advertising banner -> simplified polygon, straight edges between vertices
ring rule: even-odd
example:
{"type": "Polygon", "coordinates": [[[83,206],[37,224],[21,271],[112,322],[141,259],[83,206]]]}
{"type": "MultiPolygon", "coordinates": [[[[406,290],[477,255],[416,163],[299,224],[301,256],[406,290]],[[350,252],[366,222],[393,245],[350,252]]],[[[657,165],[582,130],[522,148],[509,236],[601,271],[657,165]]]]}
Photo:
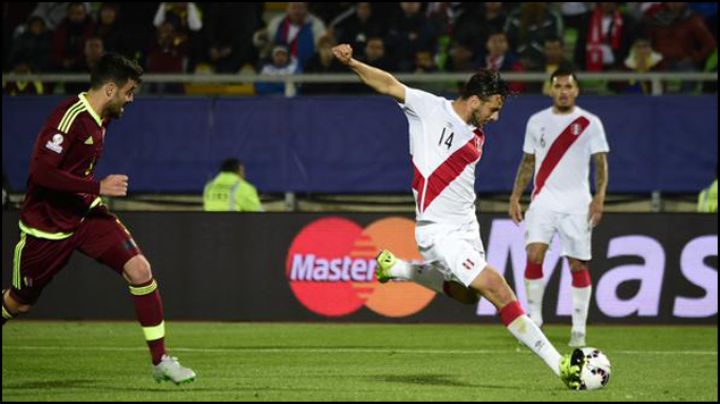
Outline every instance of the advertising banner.
{"type": "MultiPolygon", "coordinates": [[[[496,309],[485,299],[469,307],[411,282],[393,281],[382,284],[375,280],[375,256],[381,248],[391,250],[397,257],[418,264],[422,259],[415,243],[412,215],[279,213],[249,214],[186,212],[124,212],[119,215],[150,262],[161,291],[169,319],[261,321],[497,322],[496,309]]],[[[589,322],[628,324],[664,323],[716,324],[718,309],[717,245],[718,216],[698,214],[607,214],[592,235],[593,258],[589,265],[593,286],[589,322]]],[[[98,263],[78,253],[46,289],[30,317],[39,318],[94,319],[133,319],[133,310],[124,280],[98,263]]],[[[526,263],[523,228],[502,215],[479,215],[482,238],[488,263],[505,277],[522,304],[526,305],[523,277],[526,263]]],[[[544,263],[545,296],[542,312],[546,323],[567,323],[571,314],[571,276],[558,239],[552,242],[544,263]]],[[[19,236],[16,212],[4,212],[3,217],[3,287],[10,285],[14,252],[19,236]]]]}

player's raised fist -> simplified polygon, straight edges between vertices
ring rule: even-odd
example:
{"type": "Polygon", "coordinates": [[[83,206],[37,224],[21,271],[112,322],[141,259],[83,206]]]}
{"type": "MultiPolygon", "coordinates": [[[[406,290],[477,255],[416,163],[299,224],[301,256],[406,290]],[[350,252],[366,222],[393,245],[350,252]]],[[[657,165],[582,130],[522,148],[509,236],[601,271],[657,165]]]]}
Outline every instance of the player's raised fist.
{"type": "Polygon", "coordinates": [[[351,46],[347,44],[341,44],[332,48],[333,53],[336,58],[342,63],[346,65],[350,63],[353,55],[353,51],[351,46]]]}
{"type": "Polygon", "coordinates": [[[105,196],[127,196],[128,181],[128,177],[125,175],[109,175],[100,182],[100,195],[105,196]]]}

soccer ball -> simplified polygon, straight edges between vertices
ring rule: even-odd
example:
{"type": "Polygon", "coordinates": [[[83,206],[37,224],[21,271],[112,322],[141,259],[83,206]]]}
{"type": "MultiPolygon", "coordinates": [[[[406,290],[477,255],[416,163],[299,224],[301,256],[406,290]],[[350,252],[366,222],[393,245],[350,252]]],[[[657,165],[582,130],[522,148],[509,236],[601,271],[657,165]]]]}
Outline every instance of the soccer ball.
{"type": "Polygon", "coordinates": [[[584,355],[584,364],[581,370],[580,379],[581,383],[580,390],[593,390],[603,388],[609,383],[611,372],[611,364],[607,356],[598,349],[591,347],[586,347],[581,349],[584,355]]]}

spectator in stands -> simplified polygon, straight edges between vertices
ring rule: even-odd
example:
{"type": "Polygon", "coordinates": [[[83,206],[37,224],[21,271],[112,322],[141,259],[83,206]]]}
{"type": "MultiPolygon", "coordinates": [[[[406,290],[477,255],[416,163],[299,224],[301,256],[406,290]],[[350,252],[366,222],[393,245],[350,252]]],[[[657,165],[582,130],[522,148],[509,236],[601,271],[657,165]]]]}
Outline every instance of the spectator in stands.
{"type": "Polygon", "coordinates": [[[561,16],[548,8],[548,3],[522,3],[519,9],[511,13],[508,17],[504,31],[507,32],[511,46],[518,55],[526,70],[541,71],[544,60],[543,52],[545,40],[549,38],[561,38],[563,31],[563,24],[561,16]]]}
{"type": "MultiPolygon", "coordinates": [[[[435,56],[431,49],[421,49],[416,52],[414,72],[417,73],[434,73],[439,71],[439,67],[437,66],[435,56]]],[[[429,92],[436,94],[440,94],[457,91],[456,84],[453,82],[431,81],[433,82],[427,82],[417,83],[417,88],[429,92]]]]}
{"type": "Polygon", "coordinates": [[[91,7],[89,2],[76,3],[58,2],[38,2],[31,14],[31,16],[40,16],[46,23],[48,30],[52,31],[56,30],[67,16],[68,12],[68,6],[72,4],[83,4],[87,13],[91,7]]]}
{"type": "Polygon", "coordinates": [[[584,29],[580,29],[575,50],[575,63],[585,70],[594,72],[614,70],[620,69],[632,43],[635,29],[635,22],[630,16],[621,11],[620,3],[608,2],[597,3],[592,12],[584,15],[584,29]]]}
{"type": "MultiPolygon", "coordinates": [[[[156,38],[150,46],[147,55],[147,67],[146,69],[148,73],[181,73],[185,71],[187,63],[187,41],[185,35],[177,35],[175,25],[169,21],[166,21],[157,28],[156,38]]],[[[148,85],[150,92],[182,93],[183,89],[182,85],[175,83],[152,83],[148,85]]]]}
{"type": "MultiPolygon", "coordinates": [[[[45,90],[42,82],[38,81],[31,82],[21,81],[6,81],[3,86],[3,94],[14,96],[17,95],[44,95],[45,90]]],[[[33,72],[29,63],[18,59],[12,71],[17,74],[30,74],[33,72]]]]}
{"type": "MultiPolygon", "coordinates": [[[[523,68],[516,56],[510,51],[506,33],[502,31],[497,31],[489,35],[486,44],[486,50],[484,60],[484,67],[490,69],[502,72],[522,72],[523,68]]],[[[524,84],[515,82],[509,84],[511,90],[517,93],[524,91],[524,84]]]]}
{"type": "Polygon", "coordinates": [[[42,72],[47,71],[50,66],[50,58],[52,43],[52,34],[47,30],[45,22],[43,18],[38,16],[32,16],[27,20],[26,28],[23,33],[13,40],[11,54],[11,63],[27,62],[35,72],[42,72]]]}
{"type": "Polygon", "coordinates": [[[202,36],[200,32],[203,26],[202,15],[195,2],[170,3],[160,3],[154,19],[153,25],[158,28],[165,22],[171,22],[175,28],[175,36],[185,44],[186,51],[186,59],[183,71],[193,71],[198,60],[202,59],[202,55],[204,55],[202,36]]]}
{"type": "MultiPolygon", "coordinates": [[[[306,63],[303,68],[303,73],[344,73],[346,70],[333,55],[332,48],[335,44],[331,35],[325,35],[318,40],[316,52],[306,63]]],[[[302,87],[302,91],[304,95],[323,94],[335,94],[340,92],[342,85],[339,83],[305,83],[302,87]]]]}
{"type": "Polygon", "coordinates": [[[387,31],[386,22],[375,13],[373,6],[378,3],[364,2],[359,2],[351,9],[354,13],[340,16],[333,21],[333,33],[340,43],[349,43],[353,48],[358,50],[358,57],[364,56],[364,50],[368,38],[373,37],[384,37],[387,31]]]}
{"type": "MultiPolygon", "coordinates": [[[[661,62],[663,58],[661,54],[652,49],[650,39],[646,37],[638,37],[634,41],[628,56],[624,62],[625,70],[642,73],[660,70],[661,62]]],[[[631,80],[623,91],[630,93],[652,94],[652,90],[651,83],[647,81],[643,81],[631,80]]]]}
{"type": "Polygon", "coordinates": [[[304,2],[288,2],[286,13],[272,19],[266,28],[256,32],[253,39],[254,45],[261,49],[260,56],[267,56],[267,49],[276,44],[286,45],[290,50],[292,56],[298,60],[301,66],[315,53],[315,44],[320,37],[325,34],[326,29],[323,21],[308,12],[308,4],[304,2]]]}
{"type": "Polygon", "coordinates": [[[88,72],[92,71],[97,64],[105,53],[104,41],[100,36],[95,36],[88,39],[85,44],[85,48],[84,52],[85,56],[85,68],[88,72]]]}
{"type": "Polygon", "coordinates": [[[252,44],[252,36],[262,25],[263,3],[234,3],[225,2],[221,3],[207,3],[205,17],[206,24],[205,29],[207,45],[204,59],[212,65],[215,72],[220,73],[237,73],[241,67],[249,65],[255,66],[258,61],[257,49],[252,44]]]}
{"type": "Polygon", "coordinates": [[[364,52],[364,57],[362,61],[372,66],[388,71],[396,70],[396,65],[395,60],[389,57],[386,52],[385,41],[380,37],[371,37],[367,40],[364,52]]]}
{"type": "Polygon", "coordinates": [[[436,45],[435,39],[437,34],[429,20],[421,13],[422,2],[400,2],[400,11],[390,23],[386,39],[386,45],[396,64],[396,70],[409,72],[413,70],[415,54],[419,49],[435,49],[436,45]]]}
{"type": "Polygon", "coordinates": [[[102,3],[98,13],[98,20],[95,35],[101,39],[105,50],[109,52],[115,52],[132,57],[128,42],[126,35],[126,28],[119,24],[118,6],[114,3],[102,3]]]}
{"type": "MultiPolygon", "coordinates": [[[[481,10],[480,20],[481,22],[477,24],[480,30],[477,41],[479,48],[473,50],[480,53],[484,52],[487,41],[491,34],[503,31],[507,21],[507,15],[502,2],[484,2],[484,6],[481,10]]],[[[455,38],[461,39],[462,32],[460,30],[460,26],[454,33],[455,38]]],[[[469,23],[477,23],[474,21],[470,20],[469,23]]]]}
{"type": "Polygon", "coordinates": [[[84,3],[68,3],[67,10],[67,15],[57,28],[53,38],[52,63],[57,70],[64,72],[79,72],[83,71],[84,49],[85,41],[95,33],[95,24],[90,16],[84,3]]]}
{"type": "MultiPolygon", "coordinates": [[[[94,36],[89,38],[85,41],[83,65],[83,72],[90,73],[95,66],[104,54],[105,53],[103,40],[99,36],[94,36]]],[[[66,83],[65,88],[65,92],[68,94],[78,94],[87,90],[87,84],[83,82],[78,83],[66,83]]]]}
{"type": "MultiPolygon", "coordinates": [[[[302,72],[302,69],[297,59],[291,55],[286,45],[276,45],[273,49],[271,55],[271,61],[262,66],[259,74],[277,76],[283,76],[290,75],[302,72]]],[[[267,82],[257,82],[255,86],[256,93],[260,95],[280,95],[284,94],[286,88],[285,83],[267,82]]]]}
{"type": "Polygon", "coordinates": [[[438,71],[438,68],[435,62],[432,50],[426,49],[421,49],[416,52],[415,57],[415,61],[414,72],[419,73],[433,73],[438,71]]]}
{"type": "Polygon", "coordinates": [[[237,158],[231,158],[222,162],[220,169],[220,173],[212,180],[206,184],[203,194],[203,203],[205,211],[224,211],[247,212],[258,212],[263,211],[256,188],[245,179],[245,170],[243,165],[237,158]]]}
{"type": "Polygon", "coordinates": [[[471,72],[476,70],[482,63],[472,50],[473,46],[469,44],[460,42],[456,40],[453,40],[450,45],[448,52],[449,57],[447,62],[446,69],[451,72],[471,72]]]}
{"type": "Polygon", "coordinates": [[[164,22],[169,21],[175,24],[178,36],[186,35],[190,32],[199,32],[203,25],[200,11],[194,2],[177,3],[167,2],[162,2],[159,6],[153,21],[153,25],[158,29],[164,22]]]}
{"type": "MultiPolygon", "coordinates": [[[[716,47],[716,41],[705,25],[701,16],[690,10],[685,2],[669,2],[661,5],[652,15],[648,16],[646,21],[649,35],[656,50],[663,55],[663,69],[671,71],[699,71],[703,70],[706,60],[716,47]]],[[[690,91],[695,88],[695,83],[688,82],[682,85],[682,92],[690,91]]]]}
{"type": "MultiPolygon", "coordinates": [[[[544,63],[541,70],[548,74],[548,78],[561,66],[574,71],[575,69],[574,64],[566,58],[564,44],[563,40],[559,37],[547,37],[544,42],[543,52],[544,56],[544,63]]],[[[544,83],[542,91],[544,95],[549,95],[550,93],[551,83],[549,79],[544,83]]],[[[534,91],[537,87],[533,84],[528,84],[528,91],[534,91]]]]}

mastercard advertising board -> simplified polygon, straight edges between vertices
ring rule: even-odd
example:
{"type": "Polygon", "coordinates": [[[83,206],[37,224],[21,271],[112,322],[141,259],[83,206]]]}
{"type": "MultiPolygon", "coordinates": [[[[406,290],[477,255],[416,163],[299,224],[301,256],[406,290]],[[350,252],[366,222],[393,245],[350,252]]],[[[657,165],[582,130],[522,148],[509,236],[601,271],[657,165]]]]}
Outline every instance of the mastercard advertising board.
{"type": "Polygon", "coordinates": [[[377,220],[364,227],[349,219],[340,217],[326,217],[314,221],[303,227],[294,239],[288,251],[286,263],[287,279],[296,298],[309,310],[317,314],[329,317],[345,316],[356,312],[364,307],[384,317],[405,317],[421,312],[435,297],[435,292],[408,281],[391,281],[381,285],[375,278],[376,256],[381,249],[390,249],[398,258],[409,261],[420,261],[421,257],[415,242],[413,220],[400,217],[388,217],[377,220]]]}

